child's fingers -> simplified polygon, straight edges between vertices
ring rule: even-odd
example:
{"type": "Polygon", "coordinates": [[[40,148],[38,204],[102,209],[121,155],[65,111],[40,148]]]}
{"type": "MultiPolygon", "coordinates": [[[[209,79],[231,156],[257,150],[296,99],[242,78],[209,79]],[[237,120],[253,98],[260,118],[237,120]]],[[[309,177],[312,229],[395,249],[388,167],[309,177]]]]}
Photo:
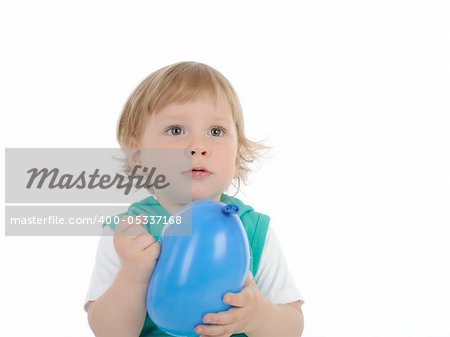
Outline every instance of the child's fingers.
{"type": "Polygon", "coordinates": [[[224,297],[223,299],[224,303],[231,305],[235,307],[242,307],[248,304],[249,301],[251,296],[252,291],[251,287],[256,286],[256,284],[251,273],[249,272],[248,271],[247,277],[245,281],[244,286],[242,289],[239,293],[227,293],[224,297]]]}
{"type": "Polygon", "coordinates": [[[242,291],[238,293],[228,293],[224,296],[223,301],[225,303],[230,305],[234,307],[243,307],[248,304],[251,295],[251,291],[248,287],[244,287],[242,291]]]}
{"type": "Polygon", "coordinates": [[[144,250],[145,249],[149,247],[156,242],[155,238],[150,234],[146,232],[145,233],[141,233],[131,239],[134,241],[134,245],[144,250]]]}
{"type": "Polygon", "coordinates": [[[152,261],[155,260],[157,260],[160,254],[161,249],[161,245],[159,242],[155,242],[151,244],[151,245],[144,249],[144,250],[147,254],[148,259],[152,261]]]}
{"type": "Polygon", "coordinates": [[[254,278],[253,280],[253,276],[250,271],[247,273],[247,277],[244,284],[244,287],[249,286],[255,283],[254,278]]]}
{"type": "Polygon", "coordinates": [[[140,222],[136,221],[135,217],[123,217],[119,223],[116,228],[115,234],[123,236],[137,236],[143,233],[147,233],[146,231],[140,223],[140,222]]]}
{"type": "Polygon", "coordinates": [[[234,332],[234,325],[228,324],[223,325],[219,325],[213,324],[215,325],[200,325],[196,326],[195,331],[195,332],[201,336],[209,337],[211,336],[220,337],[227,336],[225,337],[231,336],[234,332]]]}
{"type": "Polygon", "coordinates": [[[203,322],[209,324],[220,324],[218,325],[230,324],[236,322],[238,318],[238,310],[240,309],[234,308],[230,308],[229,310],[217,313],[210,313],[204,316],[203,318],[203,322]]]}

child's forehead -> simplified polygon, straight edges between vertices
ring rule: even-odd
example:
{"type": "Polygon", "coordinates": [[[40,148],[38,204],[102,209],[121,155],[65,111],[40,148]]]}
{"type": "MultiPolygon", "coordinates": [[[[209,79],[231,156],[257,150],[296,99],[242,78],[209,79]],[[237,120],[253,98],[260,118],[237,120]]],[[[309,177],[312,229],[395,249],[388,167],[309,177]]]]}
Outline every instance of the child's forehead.
{"type": "Polygon", "coordinates": [[[155,110],[154,113],[155,115],[168,114],[181,114],[187,107],[194,108],[205,105],[212,107],[207,111],[210,111],[212,115],[217,114],[217,115],[230,112],[231,114],[231,106],[228,100],[222,95],[216,95],[205,93],[189,98],[174,100],[169,100],[162,104],[160,108],[155,110]]]}

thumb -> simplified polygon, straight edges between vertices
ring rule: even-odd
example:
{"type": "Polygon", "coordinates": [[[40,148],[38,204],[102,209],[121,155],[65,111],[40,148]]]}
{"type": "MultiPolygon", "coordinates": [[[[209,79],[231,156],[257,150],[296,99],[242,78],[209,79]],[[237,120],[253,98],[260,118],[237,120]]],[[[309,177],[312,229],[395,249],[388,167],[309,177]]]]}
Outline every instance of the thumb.
{"type": "Polygon", "coordinates": [[[255,281],[254,281],[252,273],[250,271],[247,273],[247,277],[244,284],[244,288],[246,286],[250,286],[250,285],[255,283],[255,281]]]}

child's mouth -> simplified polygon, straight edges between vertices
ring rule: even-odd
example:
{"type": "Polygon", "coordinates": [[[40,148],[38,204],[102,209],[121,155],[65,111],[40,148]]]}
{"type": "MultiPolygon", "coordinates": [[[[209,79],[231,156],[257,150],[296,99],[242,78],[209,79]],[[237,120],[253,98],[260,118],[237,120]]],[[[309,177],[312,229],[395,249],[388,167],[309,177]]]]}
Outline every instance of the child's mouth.
{"type": "Polygon", "coordinates": [[[203,177],[211,175],[212,173],[206,169],[201,167],[194,167],[196,168],[192,168],[192,170],[186,171],[182,173],[184,174],[193,177],[203,177]]]}

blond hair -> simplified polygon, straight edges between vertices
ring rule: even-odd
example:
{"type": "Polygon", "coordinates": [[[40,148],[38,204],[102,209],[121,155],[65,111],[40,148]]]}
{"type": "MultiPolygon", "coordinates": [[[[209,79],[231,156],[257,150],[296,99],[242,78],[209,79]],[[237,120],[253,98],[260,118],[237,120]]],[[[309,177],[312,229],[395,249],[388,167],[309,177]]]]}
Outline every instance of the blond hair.
{"type": "Polygon", "coordinates": [[[209,94],[215,101],[222,93],[230,105],[233,119],[237,131],[239,164],[237,168],[237,182],[246,181],[247,174],[250,170],[249,164],[255,161],[262,150],[268,149],[265,145],[246,139],[244,131],[244,122],[242,110],[237,94],[228,80],[217,70],[205,64],[194,62],[180,62],[157,70],[144,79],[130,95],[123,109],[118,123],[117,134],[118,141],[122,148],[132,148],[136,146],[142,135],[147,117],[152,114],[157,112],[172,103],[184,103],[205,94],[209,94]]]}

